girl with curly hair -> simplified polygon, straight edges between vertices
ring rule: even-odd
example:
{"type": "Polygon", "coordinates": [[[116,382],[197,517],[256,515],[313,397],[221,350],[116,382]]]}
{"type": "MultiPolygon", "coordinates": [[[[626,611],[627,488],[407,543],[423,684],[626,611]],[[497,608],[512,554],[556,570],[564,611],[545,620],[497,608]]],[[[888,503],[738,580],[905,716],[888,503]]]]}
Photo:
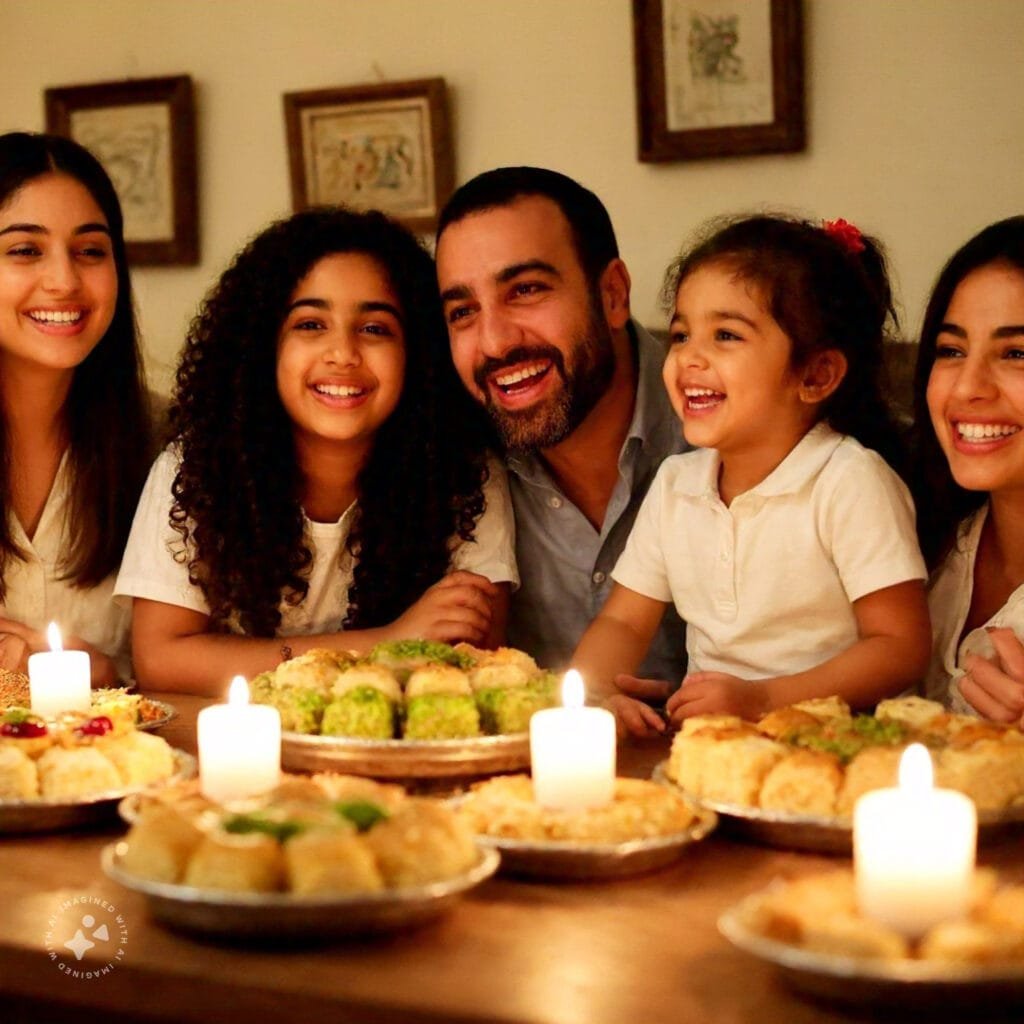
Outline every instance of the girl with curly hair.
{"type": "Polygon", "coordinates": [[[1002,722],[1024,722],[1024,480],[1024,216],[1017,215],[988,226],[963,245],[943,267],[924,314],[915,380],[919,521],[920,541],[933,572],[928,589],[933,631],[933,654],[925,685],[926,694],[959,710],[1002,722]]]}
{"type": "Polygon", "coordinates": [[[153,466],[133,527],[116,591],[134,598],[133,652],[139,682],[160,689],[217,694],[234,673],[254,675],[313,647],[365,650],[379,641],[412,638],[494,644],[503,634],[509,584],[516,582],[510,505],[503,469],[486,455],[487,428],[454,375],[430,257],[413,235],[380,213],[326,208],[300,213],[271,225],[243,249],[205,300],[186,341],[171,414],[174,441],[153,466]]]}
{"type": "Polygon", "coordinates": [[[120,205],[110,179],[97,160],[80,145],[58,136],[15,132],[0,135],[0,666],[25,671],[28,654],[49,647],[43,631],[51,620],[61,627],[65,646],[90,652],[93,682],[102,685],[130,675],[128,656],[128,613],[112,600],[114,580],[152,450],[149,444],[149,415],[137,340],[120,205]]]}

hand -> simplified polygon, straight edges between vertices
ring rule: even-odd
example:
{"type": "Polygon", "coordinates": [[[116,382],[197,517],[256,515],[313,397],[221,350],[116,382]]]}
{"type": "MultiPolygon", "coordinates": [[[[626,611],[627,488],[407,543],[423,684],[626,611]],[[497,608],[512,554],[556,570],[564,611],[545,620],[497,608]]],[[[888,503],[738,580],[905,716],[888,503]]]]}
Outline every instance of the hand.
{"type": "Polygon", "coordinates": [[[1019,723],[1024,729],[1024,646],[1011,628],[991,628],[987,631],[995,651],[994,657],[989,659],[976,655],[967,655],[965,659],[966,672],[959,681],[960,692],[966,701],[983,717],[1002,723],[1019,723]]]}
{"type": "Polygon", "coordinates": [[[430,588],[388,628],[388,633],[392,639],[424,639],[452,643],[464,641],[477,645],[484,643],[490,631],[495,601],[499,593],[498,587],[481,575],[466,571],[456,571],[444,577],[430,588]]]}
{"type": "Polygon", "coordinates": [[[753,721],[769,710],[767,690],[763,681],[745,680],[730,674],[715,671],[693,672],[685,678],[681,687],[669,698],[666,707],[671,722],[678,726],[684,719],[698,715],[719,714],[729,714],[753,721]]]}
{"type": "MultiPolygon", "coordinates": [[[[49,650],[49,643],[43,631],[33,629],[23,623],[0,617],[0,667],[27,673],[27,661],[30,654],[49,650]]],[[[114,686],[118,680],[117,671],[112,659],[78,637],[70,636],[62,638],[66,650],[85,650],[90,656],[91,686],[114,686]]]]}
{"type": "Polygon", "coordinates": [[[599,702],[615,716],[617,733],[620,738],[626,735],[644,738],[663,733],[667,727],[660,714],[648,705],[624,694],[613,694],[599,702]]]}

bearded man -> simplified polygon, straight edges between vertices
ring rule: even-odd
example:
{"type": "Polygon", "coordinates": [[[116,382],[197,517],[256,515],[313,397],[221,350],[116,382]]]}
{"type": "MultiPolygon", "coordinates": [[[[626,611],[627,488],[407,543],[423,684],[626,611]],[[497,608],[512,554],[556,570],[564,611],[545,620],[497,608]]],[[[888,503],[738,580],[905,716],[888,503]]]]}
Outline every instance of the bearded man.
{"type": "MultiPolygon", "coordinates": [[[[440,214],[436,255],[439,282],[454,364],[465,387],[487,409],[504,446],[515,513],[520,587],[511,600],[508,642],[531,653],[542,666],[559,670],[567,665],[581,634],[602,606],[612,586],[611,571],[622,550],[640,504],[662,459],[687,449],[660,378],[664,349],[629,316],[630,276],[620,256],[609,215],[597,196],[561,173],[533,167],[510,167],[484,172],[458,189],[440,214]]],[[[686,672],[684,625],[670,610],[639,674],[677,684],[686,672]]],[[[648,695],[663,696],[663,686],[648,695]]]]}

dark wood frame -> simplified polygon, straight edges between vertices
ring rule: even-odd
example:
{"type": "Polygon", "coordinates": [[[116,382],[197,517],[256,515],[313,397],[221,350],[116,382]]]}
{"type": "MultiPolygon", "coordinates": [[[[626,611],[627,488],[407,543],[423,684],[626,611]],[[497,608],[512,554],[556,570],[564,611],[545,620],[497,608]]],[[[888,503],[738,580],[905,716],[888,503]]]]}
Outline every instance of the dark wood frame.
{"type": "Polygon", "coordinates": [[[72,138],[71,116],[74,111],[92,108],[120,107],[155,103],[166,104],[170,109],[170,172],[173,209],[173,236],[164,240],[134,241],[126,235],[128,260],[134,264],[197,264],[199,260],[198,203],[194,92],[191,76],[175,76],[52,88],[45,90],[47,131],[72,138]]]}
{"type": "Polygon", "coordinates": [[[803,23],[801,0],[770,0],[773,96],[775,118],[771,123],[673,131],[667,129],[662,0],[633,0],[634,42],[638,120],[638,153],[640,161],[655,162],[802,150],[805,146],[804,106],[803,23]]]}
{"type": "Polygon", "coordinates": [[[431,151],[427,155],[432,162],[433,182],[433,201],[431,211],[421,216],[411,216],[379,207],[413,230],[428,231],[435,227],[441,208],[454,189],[454,164],[445,79],[434,78],[289,93],[283,96],[293,209],[298,211],[317,204],[318,198],[307,195],[301,117],[303,110],[312,107],[331,107],[349,104],[356,105],[407,98],[425,99],[428,113],[431,143],[431,151]]]}

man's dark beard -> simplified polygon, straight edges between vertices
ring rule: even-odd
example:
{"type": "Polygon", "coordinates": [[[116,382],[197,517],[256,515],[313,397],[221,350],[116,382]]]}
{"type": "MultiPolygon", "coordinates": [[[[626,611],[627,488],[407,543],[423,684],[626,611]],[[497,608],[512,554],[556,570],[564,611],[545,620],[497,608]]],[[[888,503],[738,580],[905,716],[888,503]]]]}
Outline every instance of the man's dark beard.
{"type": "Polygon", "coordinates": [[[554,446],[570,435],[583,421],[606,391],[614,374],[615,358],[611,332],[602,316],[592,308],[585,332],[573,339],[571,363],[567,370],[562,352],[552,346],[522,346],[510,351],[501,359],[487,358],[474,372],[475,383],[484,395],[484,403],[508,452],[525,453],[554,446]],[[528,409],[507,411],[493,401],[488,383],[493,374],[504,368],[536,360],[550,360],[553,366],[548,372],[557,372],[564,385],[557,394],[528,409]]]}

